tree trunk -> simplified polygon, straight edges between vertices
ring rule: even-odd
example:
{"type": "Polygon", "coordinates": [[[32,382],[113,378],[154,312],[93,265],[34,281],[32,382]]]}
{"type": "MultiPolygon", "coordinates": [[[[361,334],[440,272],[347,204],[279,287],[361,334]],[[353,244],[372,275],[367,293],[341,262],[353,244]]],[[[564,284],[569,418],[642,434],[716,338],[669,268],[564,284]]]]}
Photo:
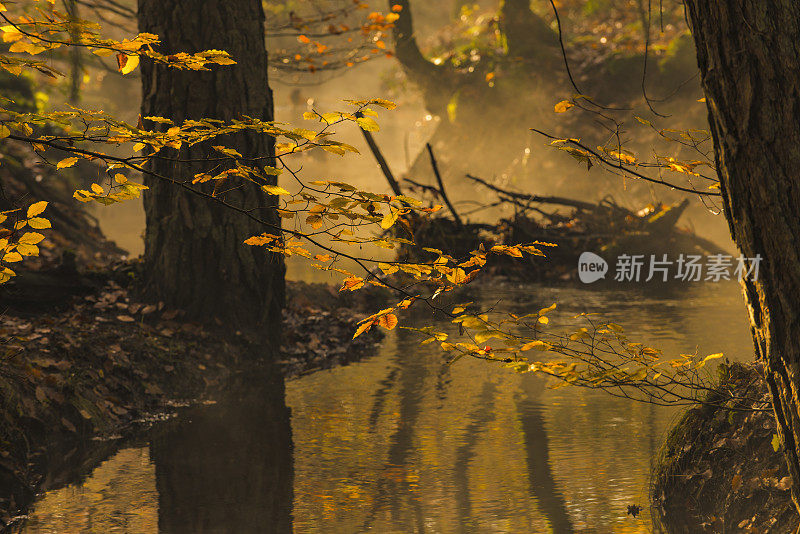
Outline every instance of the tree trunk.
{"type": "Polygon", "coordinates": [[[394,24],[393,34],[395,43],[395,55],[409,80],[420,88],[423,95],[426,109],[433,113],[443,113],[452,95],[457,89],[454,74],[449,68],[443,65],[437,65],[428,60],[419,49],[414,30],[410,0],[388,0],[389,9],[398,4],[401,8],[398,19],[394,24]]]}
{"type": "MultiPolygon", "coordinates": [[[[249,236],[278,228],[281,223],[275,211],[275,197],[266,196],[256,184],[232,181],[223,185],[226,192],[220,196],[226,203],[249,210],[260,218],[268,220],[272,228],[267,228],[238,213],[149,175],[144,182],[151,188],[144,196],[146,216],[145,257],[146,293],[172,306],[183,308],[193,317],[205,319],[217,317],[235,328],[239,325],[258,326],[268,339],[277,339],[284,293],[284,265],[281,257],[267,254],[259,247],[244,246],[243,241],[249,236]]],[[[142,116],[162,116],[179,124],[188,119],[208,118],[230,120],[245,115],[264,120],[273,120],[273,102],[267,79],[267,55],[264,43],[264,16],[261,0],[139,0],[139,31],[157,34],[161,39],[160,51],[166,54],[216,49],[228,51],[237,64],[229,66],[213,66],[209,72],[180,71],[142,60],[143,95],[142,116]]],[[[164,158],[155,159],[148,165],[152,172],[183,182],[190,182],[195,174],[213,169],[216,164],[202,161],[210,156],[210,145],[223,145],[235,149],[245,157],[269,157],[259,161],[259,165],[274,165],[274,138],[247,132],[178,151],[165,149],[160,155],[184,160],[180,162],[164,158]]],[[[209,183],[202,186],[209,193],[214,185],[209,183]]]]}
{"type": "Polygon", "coordinates": [[[763,258],[758,280],[744,285],[757,357],[764,363],[785,456],[793,480],[792,497],[796,507],[800,509],[800,332],[800,247],[796,244],[800,233],[800,186],[798,175],[800,163],[800,4],[795,0],[716,0],[684,0],[696,44],[715,148],[725,211],[733,238],[745,257],[754,257],[759,253],[763,258]]]}
{"type": "MultiPolygon", "coordinates": [[[[527,62],[538,62],[535,60],[543,60],[552,64],[554,58],[560,58],[555,50],[558,45],[557,36],[545,21],[531,10],[529,0],[503,0],[500,11],[500,26],[506,37],[508,55],[513,58],[519,58],[527,62]]],[[[544,65],[530,65],[534,69],[544,65]]]]}

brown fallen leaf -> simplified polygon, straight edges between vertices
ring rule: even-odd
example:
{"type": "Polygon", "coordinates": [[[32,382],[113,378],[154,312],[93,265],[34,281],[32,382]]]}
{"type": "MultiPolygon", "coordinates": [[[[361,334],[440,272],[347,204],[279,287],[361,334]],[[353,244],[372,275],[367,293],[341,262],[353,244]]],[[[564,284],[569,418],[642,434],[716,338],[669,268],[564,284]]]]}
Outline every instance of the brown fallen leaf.
{"type": "Polygon", "coordinates": [[[65,418],[61,418],[61,422],[64,427],[68,430],[73,433],[76,433],[77,431],[76,427],[68,420],[65,418]]]}
{"type": "Polygon", "coordinates": [[[128,315],[119,315],[116,317],[118,321],[130,323],[132,322],[136,322],[134,318],[128,315]]]}

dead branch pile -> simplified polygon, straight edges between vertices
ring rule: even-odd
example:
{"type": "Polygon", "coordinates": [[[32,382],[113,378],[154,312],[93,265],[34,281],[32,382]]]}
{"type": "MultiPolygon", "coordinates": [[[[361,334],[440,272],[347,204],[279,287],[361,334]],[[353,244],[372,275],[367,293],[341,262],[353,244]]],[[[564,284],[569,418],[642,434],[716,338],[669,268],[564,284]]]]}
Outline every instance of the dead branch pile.
{"type": "MultiPolygon", "coordinates": [[[[679,254],[725,254],[718,246],[676,225],[689,203],[688,199],[675,204],[652,203],[635,212],[621,206],[609,197],[595,203],[562,197],[530,195],[500,188],[480,178],[468,175],[469,179],[494,193],[499,201],[494,204],[514,206],[514,215],[493,225],[462,222],[460,218],[452,218],[446,215],[417,221],[413,227],[416,245],[445,251],[456,257],[463,257],[483,243],[485,248],[495,244],[515,245],[542,242],[557,245],[546,249],[546,257],[494,258],[488,268],[488,273],[528,280],[573,280],[577,275],[577,263],[581,252],[593,252],[604,258],[612,268],[620,255],[656,255],[659,259],[666,253],[673,261],[679,254]]],[[[416,190],[433,196],[434,202],[445,199],[442,189],[406,180],[416,190]]],[[[405,247],[401,253],[401,259],[420,259],[419,247],[405,247]]]]}

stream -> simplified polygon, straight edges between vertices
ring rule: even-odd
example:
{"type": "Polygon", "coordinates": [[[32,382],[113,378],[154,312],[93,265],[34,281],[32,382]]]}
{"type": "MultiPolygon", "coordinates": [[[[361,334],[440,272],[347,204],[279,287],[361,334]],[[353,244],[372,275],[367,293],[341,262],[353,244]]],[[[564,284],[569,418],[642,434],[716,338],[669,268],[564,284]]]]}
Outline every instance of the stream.
{"type": "MultiPolygon", "coordinates": [[[[550,389],[551,382],[533,375],[519,375],[494,364],[468,359],[447,366],[446,355],[406,330],[391,331],[374,355],[354,364],[293,379],[284,385],[265,379],[237,388],[235,395],[212,406],[192,408],[176,418],[155,425],[147,434],[125,444],[78,483],[40,495],[22,532],[29,534],[77,532],[186,533],[213,532],[248,533],[277,532],[316,533],[406,533],[653,532],[648,506],[648,486],[651,463],[678,411],[616,398],[602,392],[573,388],[550,389]],[[630,503],[644,508],[636,519],[626,514],[630,503]]],[[[723,352],[732,360],[752,359],[752,345],[740,290],[734,282],[679,285],[653,295],[637,289],[550,288],[534,285],[495,284],[474,290],[473,299],[522,314],[558,302],[558,309],[551,314],[552,329],[580,312],[603,312],[603,317],[624,324],[629,337],[663,349],[665,353],[723,352]]],[[[420,311],[408,319],[412,325],[431,324],[433,320],[420,311]]]]}

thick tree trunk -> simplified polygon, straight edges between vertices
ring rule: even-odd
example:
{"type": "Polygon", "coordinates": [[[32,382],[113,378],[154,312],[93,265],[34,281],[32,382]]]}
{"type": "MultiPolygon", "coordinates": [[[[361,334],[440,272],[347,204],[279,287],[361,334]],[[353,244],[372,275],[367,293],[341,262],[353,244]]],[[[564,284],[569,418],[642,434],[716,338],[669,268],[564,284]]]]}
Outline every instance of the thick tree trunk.
{"type": "MultiPolygon", "coordinates": [[[[231,181],[222,188],[228,191],[220,197],[228,204],[247,209],[274,227],[267,228],[234,211],[192,194],[160,179],[146,176],[145,183],[151,188],[144,197],[146,215],[145,258],[146,290],[150,295],[200,318],[217,317],[233,325],[259,325],[269,339],[277,339],[284,288],[282,258],[264,253],[260,248],[242,245],[246,237],[279,227],[280,221],[274,210],[274,202],[255,185],[231,181]]],[[[265,120],[273,120],[272,96],[267,81],[267,56],[264,43],[264,16],[261,0],[139,0],[139,31],[158,34],[162,41],[160,52],[170,53],[220,49],[230,53],[237,65],[212,67],[210,72],[181,71],[142,61],[143,94],[142,117],[159,116],[168,118],[179,124],[188,119],[210,118],[228,120],[248,116],[265,120]]],[[[190,182],[195,174],[213,169],[216,164],[201,161],[209,157],[209,145],[161,152],[169,158],[181,158],[184,162],[158,158],[149,163],[153,172],[183,182],[190,182]]],[[[274,165],[274,138],[248,133],[215,140],[211,145],[224,145],[235,149],[246,158],[262,157],[258,165],[274,165]]]]}
{"type": "Polygon", "coordinates": [[[794,484],[792,495],[796,507],[800,508],[800,321],[800,183],[797,176],[800,165],[800,4],[795,0],[684,0],[697,47],[698,60],[707,102],[726,214],[732,235],[744,256],[755,257],[758,253],[764,258],[757,281],[746,283],[745,288],[757,357],[764,363],[785,455],[794,484]]]}

